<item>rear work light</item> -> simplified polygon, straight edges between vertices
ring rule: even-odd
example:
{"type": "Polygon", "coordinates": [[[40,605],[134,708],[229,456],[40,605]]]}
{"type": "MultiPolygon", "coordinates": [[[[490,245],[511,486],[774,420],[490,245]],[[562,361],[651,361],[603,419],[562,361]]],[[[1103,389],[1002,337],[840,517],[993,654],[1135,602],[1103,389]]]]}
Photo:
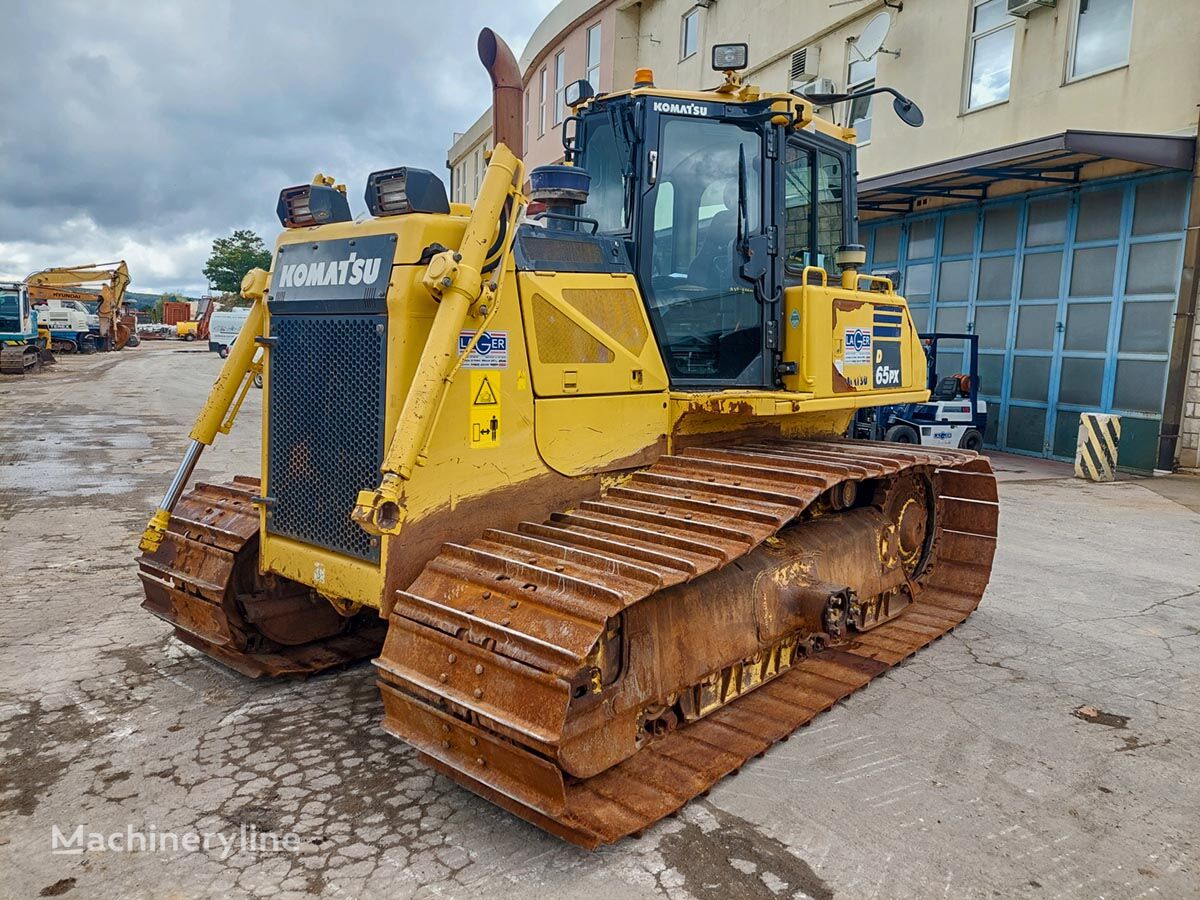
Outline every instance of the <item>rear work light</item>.
{"type": "Polygon", "coordinates": [[[334,186],[332,178],[318,174],[312,183],[285,188],[281,191],[277,207],[278,218],[285,228],[296,228],[350,221],[351,216],[344,185],[334,186]]]}
{"type": "Polygon", "coordinates": [[[442,181],[429,170],[411,167],[398,167],[372,173],[369,177],[365,192],[365,200],[371,214],[375,216],[389,216],[414,212],[448,214],[450,209],[445,187],[442,181]]]}

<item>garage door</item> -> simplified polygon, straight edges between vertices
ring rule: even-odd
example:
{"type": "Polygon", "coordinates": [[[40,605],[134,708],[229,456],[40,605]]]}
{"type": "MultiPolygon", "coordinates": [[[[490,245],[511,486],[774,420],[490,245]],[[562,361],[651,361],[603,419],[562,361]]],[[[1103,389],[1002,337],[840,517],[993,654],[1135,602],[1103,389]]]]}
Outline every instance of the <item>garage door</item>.
{"type": "MultiPolygon", "coordinates": [[[[920,330],[979,334],[981,393],[989,403],[988,445],[1012,452],[1073,459],[1080,411],[1116,412],[1124,416],[1120,465],[1146,471],[1155,464],[1175,303],[1180,275],[1189,185],[1186,176],[1170,174],[1095,183],[1066,191],[1034,193],[980,205],[863,224],[860,230],[872,270],[900,269],[903,289],[920,330]]],[[[944,363],[939,349],[940,372],[962,371],[962,362],[952,356],[944,363]]]]}

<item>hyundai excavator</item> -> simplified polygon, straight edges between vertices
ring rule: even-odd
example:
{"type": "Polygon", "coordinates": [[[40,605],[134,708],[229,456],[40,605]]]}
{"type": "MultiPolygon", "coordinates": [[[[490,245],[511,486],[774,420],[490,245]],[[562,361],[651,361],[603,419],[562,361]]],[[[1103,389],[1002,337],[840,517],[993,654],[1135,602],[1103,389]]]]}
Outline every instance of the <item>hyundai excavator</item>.
{"type": "MultiPolygon", "coordinates": [[[[305,675],[373,656],[386,730],[415,748],[429,766],[529,822],[588,849],[619,840],[669,815],[810,720],[957,626],[976,608],[990,577],[998,516],[997,487],[987,459],[970,451],[843,439],[856,408],[927,400],[925,355],[905,302],[888,279],[865,274],[856,235],[854,131],[816,117],[811,99],[744,84],[745,44],[713,48],[720,85],[704,92],[661,88],[641,69],[633,87],[596,97],[585,81],[571,85],[562,165],[523,170],[518,66],[506,44],[485,28],[478,49],[492,79],[496,139],[474,208],[452,203],[432,172],[400,167],[371,173],[364,193],[370,216],[352,217],[344,186],[325,176],[281,191],[273,266],[245,276],[250,313],[196,421],[185,456],[140,541],[144,607],[173,626],[180,639],[247,676],[305,675]],[[229,429],[254,377],[264,376],[261,473],[185,489],[202,450],[229,429]]],[[[915,125],[917,106],[896,93],[896,112],[915,125]]]]}
{"type": "MultiPolygon", "coordinates": [[[[127,264],[122,260],[118,262],[50,268],[31,274],[25,281],[31,300],[36,303],[60,301],[98,302],[99,332],[99,348],[107,350],[121,350],[127,345],[137,346],[136,318],[123,313],[123,298],[130,281],[127,264]],[[75,290],[83,285],[100,283],[99,295],[83,290],[75,290]]],[[[66,337],[60,350],[81,349],[79,340],[66,337]]]]}

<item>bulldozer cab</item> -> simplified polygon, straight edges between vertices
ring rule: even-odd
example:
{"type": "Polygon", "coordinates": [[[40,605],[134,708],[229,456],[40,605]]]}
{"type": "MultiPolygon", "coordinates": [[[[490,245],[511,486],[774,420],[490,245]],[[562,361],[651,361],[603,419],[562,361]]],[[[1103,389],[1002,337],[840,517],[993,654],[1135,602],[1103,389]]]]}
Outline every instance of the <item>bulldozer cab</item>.
{"type": "Polygon", "coordinates": [[[856,241],[853,144],[819,132],[788,131],[780,121],[777,101],[713,102],[635,92],[592,101],[577,118],[576,132],[564,141],[591,176],[590,194],[580,214],[594,221],[598,232],[625,235],[673,388],[709,390],[733,387],[779,389],[784,287],[800,282],[805,266],[817,266],[836,276],[834,256],[839,247],[856,241]]]}

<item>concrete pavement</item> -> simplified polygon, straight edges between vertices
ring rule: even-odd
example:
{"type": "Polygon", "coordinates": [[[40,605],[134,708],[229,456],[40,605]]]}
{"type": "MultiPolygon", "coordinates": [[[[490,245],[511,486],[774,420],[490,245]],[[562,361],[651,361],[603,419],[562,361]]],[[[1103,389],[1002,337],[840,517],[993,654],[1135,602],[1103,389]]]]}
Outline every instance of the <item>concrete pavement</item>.
{"type": "MultiPolygon", "coordinates": [[[[964,626],[839,706],[643,837],[588,855],[538,831],[421,767],[410,750],[378,729],[379,705],[369,664],[304,682],[256,683],[234,675],[174,641],[167,626],[142,611],[133,560],[138,536],[180,457],[192,418],[220,364],[216,356],[187,345],[148,345],[118,354],[66,359],[43,377],[0,380],[0,870],[0,896],[160,897],[173,896],[604,897],[1176,897],[1200,895],[1200,741],[1200,481],[1182,476],[1094,485],[1075,481],[1065,465],[1001,456],[1001,542],[991,585],[979,610],[964,626]],[[84,834],[139,836],[148,846],[53,853],[54,828],[69,838],[80,825],[84,834]],[[209,840],[207,851],[164,851],[151,840],[165,834],[209,840]]],[[[260,394],[253,391],[234,433],[203,458],[198,479],[257,472],[260,394]]]]}

